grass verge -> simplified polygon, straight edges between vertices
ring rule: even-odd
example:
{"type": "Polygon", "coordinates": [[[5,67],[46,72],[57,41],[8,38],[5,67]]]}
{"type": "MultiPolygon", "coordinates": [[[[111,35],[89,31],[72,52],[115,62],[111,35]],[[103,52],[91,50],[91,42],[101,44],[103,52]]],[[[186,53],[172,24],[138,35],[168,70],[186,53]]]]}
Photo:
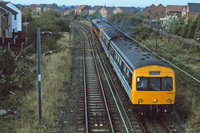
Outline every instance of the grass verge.
{"type": "MultiPolygon", "coordinates": [[[[38,132],[42,133],[53,132],[53,128],[56,126],[56,122],[58,118],[62,104],[66,103],[66,97],[61,93],[67,89],[66,86],[70,81],[71,61],[71,52],[68,48],[58,52],[47,56],[42,57],[42,125],[44,126],[40,126],[38,120],[38,97],[37,84],[37,80],[35,77],[35,88],[31,90],[27,91],[19,92],[12,95],[5,101],[5,106],[10,106],[11,109],[13,106],[20,105],[21,107],[19,112],[11,117],[0,117],[0,128],[2,133],[38,133],[38,132]]],[[[68,38],[68,34],[64,32],[64,36],[56,43],[60,46],[67,45],[68,38]]]]}
{"type": "MultiPolygon", "coordinates": [[[[196,81],[179,70],[175,68],[171,67],[174,69],[176,77],[176,101],[175,105],[176,109],[181,116],[185,121],[190,129],[198,129],[199,126],[200,128],[200,84],[196,81]]],[[[172,39],[169,43],[167,39],[161,39],[163,40],[158,39],[158,50],[157,54],[165,59],[166,59],[180,68],[196,78],[200,80],[200,63],[195,59],[200,57],[200,49],[198,46],[194,45],[190,45],[183,43],[179,41],[172,41],[172,39]]],[[[141,43],[143,44],[154,51],[155,49],[156,40],[154,39],[150,39],[143,42],[141,43]]]]}

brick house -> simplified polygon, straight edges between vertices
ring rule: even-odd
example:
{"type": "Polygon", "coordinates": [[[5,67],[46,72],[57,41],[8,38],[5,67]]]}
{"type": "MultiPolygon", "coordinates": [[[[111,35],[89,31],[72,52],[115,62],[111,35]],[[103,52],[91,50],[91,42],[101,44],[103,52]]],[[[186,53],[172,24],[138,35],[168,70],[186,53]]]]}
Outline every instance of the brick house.
{"type": "Polygon", "coordinates": [[[106,17],[112,13],[115,8],[116,7],[103,7],[98,11],[100,12],[102,17],[106,17]]]}
{"type": "Polygon", "coordinates": [[[189,3],[187,4],[186,15],[186,22],[189,18],[196,19],[197,18],[200,12],[200,3],[189,3]]]}
{"type": "Polygon", "coordinates": [[[44,6],[45,8],[46,4],[39,4],[38,6],[37,4],[36,11],[39,15],[40,14],[44,11],[44,6]]]}
{"type": "Polygon", "coordinates": [[[96,12],[97,11],[98,11],[104,6],[96,6],[92,7],[89,11],[89,15],[90,15],[96,12]]]}
{"type": "Polygon", "coordinates": [[[143,12],[144,16],[149,16],[150,19],[155,20],[153,19],[158,19],[159,21],[160,18],[164,18],[165,17],[165,13],[166,7],[165,7],[161,4],[160,4],[157,6],[156,7],[153,3],[151,6],[146,8],[143,12]]]}
{"type": "Polygon", "coordinates": [[[81,14],[84,10],[90,10],[90,7],[87,5],[82,5],[78,6],[75,10],[76,15],[77,14],[81,14]]]}
{"type": "Polygon", "coordinates": [[[35,11],[36,11],[37,4],[31,4],[29,7],[30,10],[34,12],[35,11]]]}
{"type": "Polygon", "coordinates": [[[170,15],[176,14],[178,18],[181,18],[182,16],[182,12],[185,7],[186,6],[172,5],[167,5],[165,12],[165,17],[172,16],[170,15]]]}
{"type": "Polygon", "coordinates": [[[160,18],[164,18],[165,17],[165,13],[166,7],[165,7],[161,4],[160,3],[157,7],[153,8],[152,12],[151,19],[158,19],[159,21],[160,18]]]}
{"type": "Polygon", "coordinates": [[[69,15],[71,11],[71,14],[75,12],[74,11],[72,8],[71,10],[63,11],[62,10],[61,15],[69,15]]]}
{"type": "Polygon", "coordinates": [[[129,13],[133,13],[133,9],[130,7],[118,7],[114,9],[113,12],[115,14],[124,12],[129,13]]]}
{"type": "Polygon", "coordinates": [[[43,7],[43,11],[53,10],[58,9],[59,9],[57,5],[58,4],[47,4],[47,5],[43,7]]]}
{"type": "Polygon", "coordinates": [[[145,8],[143,12],[143,15],[147,17],[149,16],[151,19],[152,12],[155,7],[156,7],[153,3],[151,6],[145,8]]]}

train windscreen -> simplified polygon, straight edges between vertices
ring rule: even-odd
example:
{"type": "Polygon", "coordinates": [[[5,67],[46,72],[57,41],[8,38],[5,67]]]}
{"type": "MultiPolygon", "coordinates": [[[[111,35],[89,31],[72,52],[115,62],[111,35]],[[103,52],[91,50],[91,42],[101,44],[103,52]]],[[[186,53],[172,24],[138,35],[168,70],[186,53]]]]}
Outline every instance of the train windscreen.
{"type": "Polygon", "coordinates": [[[173,81],[171,77],[137,77],[137,91],[172,91],[173,89],[173,81]]]}

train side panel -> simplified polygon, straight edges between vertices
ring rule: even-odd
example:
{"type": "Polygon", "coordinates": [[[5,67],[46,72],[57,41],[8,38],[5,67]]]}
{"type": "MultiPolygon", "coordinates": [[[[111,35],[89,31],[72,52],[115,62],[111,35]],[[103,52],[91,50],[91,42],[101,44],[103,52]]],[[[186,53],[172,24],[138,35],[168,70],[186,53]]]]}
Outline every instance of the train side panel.
{"type": "MultiPolygon", "coordinates": [[[[122,59],[115,49],[113,48],[111,44],[104,35],[105,34],[101,33],[100,42],[106,54],[109,59],[111,64],[122,84],[126,92],[129,97],[130,101],[132,100],[132,92],[131,85],[128,80],[127,82],[127,78],[124,73],[123,75],[122,68],[122,63],[124,64],[124,68],[125,67],[125,63],[122,62],[125,62],[123,61],[122,60],[122,59]],[[121,63],[118,62],[120,59],[121,63]]],[[[127,75],[131,78],[132,78],[132,74],[130,71],[130,75],[127,75]]]]}

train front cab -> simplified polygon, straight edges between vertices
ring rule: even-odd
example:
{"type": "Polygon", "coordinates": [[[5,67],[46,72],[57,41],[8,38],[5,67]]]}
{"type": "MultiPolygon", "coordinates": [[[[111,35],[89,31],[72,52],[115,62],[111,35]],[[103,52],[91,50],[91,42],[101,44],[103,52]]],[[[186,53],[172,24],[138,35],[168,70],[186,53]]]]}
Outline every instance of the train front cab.
{"type": "Polygon", "coordinates": [[[173,106],[175,102],[175,76],[174,71],[170,68],[162,66],[158,66],[154,65],[152,66],[148,66],[136,69],[133,73],[132,88],[132,102],[135,107],[136,107],[137,111],[140,115],[155,115],[160,114],[169,113],[173,111],[173,106]]]}

